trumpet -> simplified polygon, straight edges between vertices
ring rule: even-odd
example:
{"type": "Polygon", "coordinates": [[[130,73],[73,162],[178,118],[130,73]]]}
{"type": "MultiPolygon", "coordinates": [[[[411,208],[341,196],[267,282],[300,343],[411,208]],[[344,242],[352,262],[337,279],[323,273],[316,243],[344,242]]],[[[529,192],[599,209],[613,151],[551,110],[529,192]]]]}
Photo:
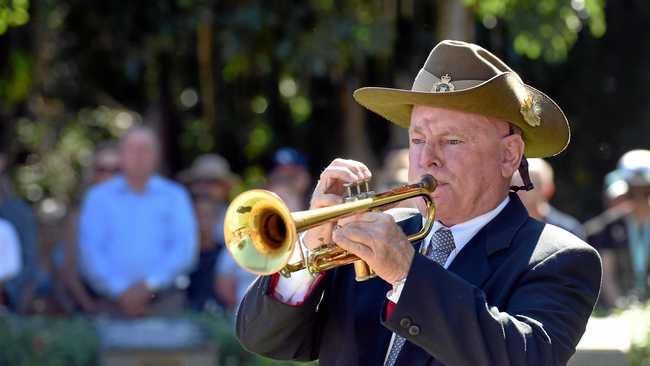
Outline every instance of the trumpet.
{"type": "Polygon", "coordinates": [[[407,185],[377,194],[368,190],[367,181],[364,192],[358,184],[354,196],[351,185],[346,185],[348,192],[345,202],[337,205],[304,211],[290,212],[286,205],[275,193],[260,189],[256,189],[243,192],[232,201],[227,210],[224,223],[224,233],[226,245],[236,262],[247,271],[260,275],[267,275],[279,272],[284,276],[289,277],[291,273],[304,269],[314,274],[337,267],[353,263],[357,281],[363,281],[376,276],[371,268],[360,258],[331,243],[322,245],[305,255],[301,247],[296,248],[299,233],[326,223],[336,221],[347,216],[387,207],[401,201],[416,197],[422,197],[425,201],[427,209],[426,220],[422,228],[418,233],[408,236],[408,240],[413,243],[427,236],[433,224],[435,215],[435,207],[430,196],[437,186],[436,180],[430,175],[424,175],[418,183],[407,185]],[[300,260],[294,263],[289,263],[295,248],[300,253],[300,260]]]}

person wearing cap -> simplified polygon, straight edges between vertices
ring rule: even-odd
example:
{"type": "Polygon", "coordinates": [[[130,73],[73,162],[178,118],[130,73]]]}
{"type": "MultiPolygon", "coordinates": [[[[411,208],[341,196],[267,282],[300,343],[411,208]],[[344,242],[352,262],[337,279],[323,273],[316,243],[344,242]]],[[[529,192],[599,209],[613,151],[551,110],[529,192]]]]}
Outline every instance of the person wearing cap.
{"type": "MultiPolygon", "coordinates": [[[[277,275],[260,277],[250,289],[239,307],[236,332],[245,348],[272,358],[302,360],[319,359],[320,365],[565,365],[574,352],[598,296],[601,273],[599,254],[580,239],[562,229],[530,218],[517,195],[509,192],[512,175],[521,167],[525,190],[531,188],[523,157],[548,157],[563,152],[569,140],[569,125],[561,109],[547,96],[524,83],[518,75],[494,55],[479,46],[459,41],[443,41],[433,48],[410,90],[368,87],[354,91],[356,102],[409,131],[409,182],[417,182],[424,173],[433,175],[439,184],[431,196],[436,205],[436,220],[427,238],[418,243],[409,243],[405,236],[417,232],[423,224],[423,202],[418,201],[419,212],[367,212],[308,230],[302,240],[309,249],[329,240],[366,261],[378,276],[362,283],[356,282],[352,266],[345,266],[314,276],[298,271],[288,279],[277,275]]],[[[312,198],[312,209],[341,202],[342,184],[370,178],[371,172],[360,162],[336,158],[322,173],[312,198]]]]}
{"type": "Polygon", "coordinates": [[[197,265],[190,275],[190,282],[186,292],[191,309],[202,310],[210,307],[212,303],[228,311],[232,310],[237,300],[236,293],[238,278],[245,271],[240,268],[233,268],[229,263],[229,255],[222,249],[225,247],[223,229],[224,216],[229,200],[231,190],[239,183],[240,179],[231,169],[230,164],[223,156],[213,153],[199,155],[188,170],[181,172],[179,179],[187,185],[194,199],[194,207],[198,221],[199,241],[199,257],[197,265]]]}
{"type": "Polygon", "coordinates": [[[631,302],[647,300],[650,294],[649,288],[650,278],[650,151],[638,149],[627,152],[620,159],[616,170],[608,175],[609,184],[606,191],[617,198],[624,198],[626,203],[607,210],[596,218],[589,221],[587,225],[590,241],[599,251],[603,260],[603,290],[600,305],[606,308],[624,307],[631,302]]]}
{"type": "Polygon", "coordinates": [[[220,243],[223,243],[223,215],[225,212],[230,194],[233,188],[239,184],[240,180],[239,176],[231,171],[230,165],[226,159],[218,154],[210,153],[201,155],[195,159],[190,168],[184,171],[179,174],[179,180],[187,185],[192,195],[197,196],[205,197],[211,200],[216,204],[219,215],[216,220],[214,230],[215,240],[220,243]]]}
{"type": "MultiPolygon", "coordinates": [[[[549,201],[555,193],[554,174],[553,170],[549,163],[542,159],[536,157],[531,159],[527,159],[530,178],[535,188],[529,191],[519,191],[518,195],[531,217],[539,221],[555,225],[568,231],[583,240],[586,239],[585,229],[577,219],[559,210],[551,205],[549,201]]],[[[521,177],[517,171],[513,177],[512,183],[515,185],[522,183],[521,177]]]]}
{"type": "Polygon", "coordinates": [[[268,175],[268,180],[267,189],[279,195],[287,206],[290,211],[295,211],[304,210],[307,206],[307,192],[311,185],[311,176],[309,172],[306,158],[301,153],[294,149],[289,147],[284,147],[277,150],[273,157],[273,165],[268,175]]]}

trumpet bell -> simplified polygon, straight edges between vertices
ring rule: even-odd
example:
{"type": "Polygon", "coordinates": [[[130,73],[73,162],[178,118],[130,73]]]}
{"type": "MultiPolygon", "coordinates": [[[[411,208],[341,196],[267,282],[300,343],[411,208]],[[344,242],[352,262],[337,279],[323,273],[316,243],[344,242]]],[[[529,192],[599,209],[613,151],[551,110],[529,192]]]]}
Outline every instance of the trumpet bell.
{"type": "Polygon", "coordinates": [[[234,199],[229,206],[225,216],[224,229],[225,241],[228,249],[237,263],[246,270],[263,275],[276,273],[286,266],[294,250],[294,244],[297,238],[297,231],[289,209],[275,193],[259,189],[254,189],[241,194],[234,199]]]}

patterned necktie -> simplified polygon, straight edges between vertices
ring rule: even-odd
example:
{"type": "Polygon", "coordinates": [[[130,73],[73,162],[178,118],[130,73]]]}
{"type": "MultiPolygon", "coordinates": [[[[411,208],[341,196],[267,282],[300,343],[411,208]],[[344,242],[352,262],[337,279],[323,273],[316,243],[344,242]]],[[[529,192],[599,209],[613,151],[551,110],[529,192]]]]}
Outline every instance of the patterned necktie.
{"type": "MultiPolygon", "coordinates": [[[[450,254],[455,248],[454,240],[451,231],[444,227],[436,231],[433,235],[430,244],[426,249],[425,254],[428,258],[438,263],[442,266],[444,266],[446,261],[450,254]]],[[[394,366],[397,360],[399,353],[407,340],[403,337],[396,334],[390,351],[384,366],[394,366]]]]}

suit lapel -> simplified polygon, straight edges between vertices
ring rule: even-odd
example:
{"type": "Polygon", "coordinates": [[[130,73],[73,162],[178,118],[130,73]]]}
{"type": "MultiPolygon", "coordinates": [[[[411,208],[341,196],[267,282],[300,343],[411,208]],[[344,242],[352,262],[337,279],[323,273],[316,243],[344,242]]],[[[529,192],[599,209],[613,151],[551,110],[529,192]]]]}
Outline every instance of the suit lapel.
{"type": "MultiPolygon", "coordinates": [[[[422,229],[423,223],[423,218],[421,214],[418,213],[398,222],[398,224],[402,229],[406,236],[411,235],[416,233],[422,229]]],[[[422,240],[412,243],[417,251],[421,245],[421,243],[424,241],[422,240]]]]}
{"type": "Polygon", "coordinates": [[[489,263],[489,256],[510,246],[513,238],[518,230],[525,222],[528,216],[527,211],[515,193],[510,193],[510,201],[502,211],[491,221],[480,230],[460,252],[450,265],[449,270],[476,286],[481,287],[491,274],[492,270],[489,263]]]}
{"type": "MultiPolygon", "coordinates": [[[[491,221],[480,230],[461,251],[450,265],[449,270],[476,286],[480,288],[492,273],[489,261],[489,256],[510,246],[514,236],[527,219],[528,213],[516,194],[510,193],[510,201],[502,211],[491,221]]],[[[407,341],[398,357],[397,365],[427,365],[433,357],[417,346],[407,341]]],[[[422,215],[416,215],[399,223],[406,235],[412,234],[420,230],[422,226],[422,215]]],[[[415,243],[417,250],[423,241],[415,243]]]]}

